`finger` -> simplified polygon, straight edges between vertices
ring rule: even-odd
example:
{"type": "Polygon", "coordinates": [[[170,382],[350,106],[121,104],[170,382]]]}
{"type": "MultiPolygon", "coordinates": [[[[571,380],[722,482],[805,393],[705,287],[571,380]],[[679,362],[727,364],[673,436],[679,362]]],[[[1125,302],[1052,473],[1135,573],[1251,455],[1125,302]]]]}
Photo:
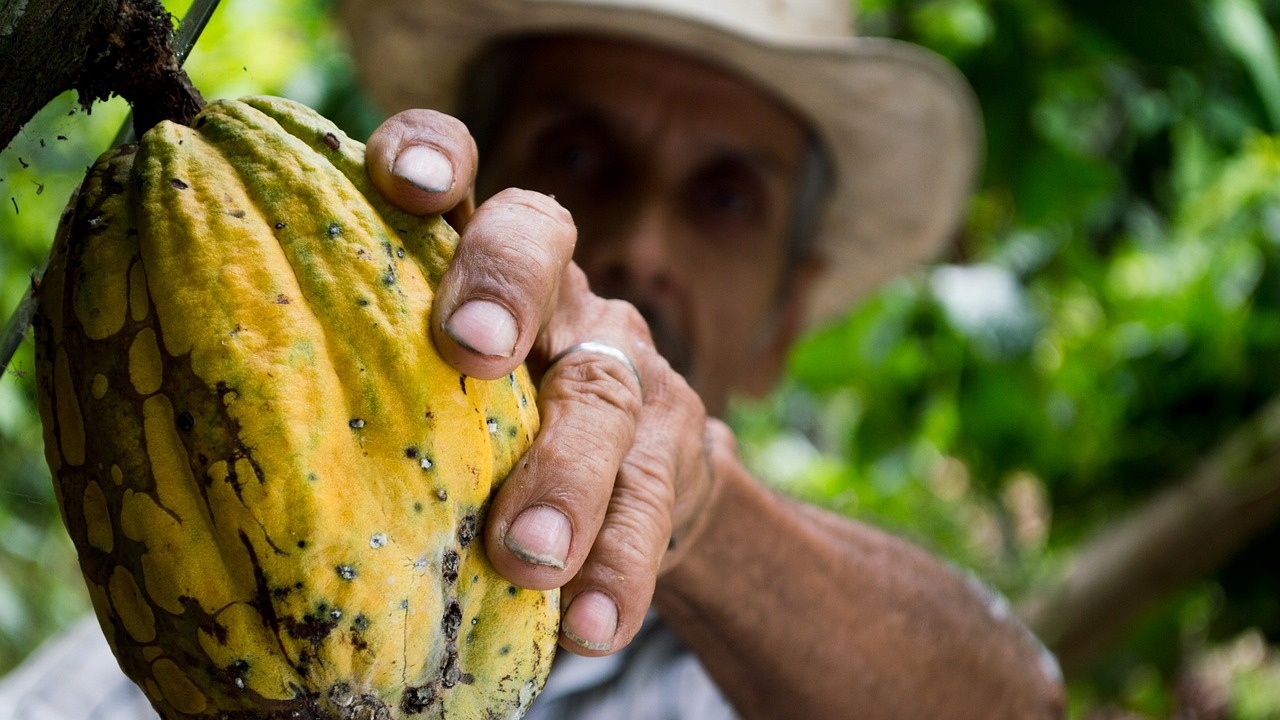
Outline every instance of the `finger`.
{"type": "Polygon", "coordinates": [[[672,537],[673,523],[682,519],[672,511],[680,506],[675,478],[683,478],[683,485],[706,485],[707,464],[702,429],[708,427],[704,409],[689,385],[655,355],[643,375],[648,383],[634,443],[620,467],[605,518],[581,571],[562,589],[562,647],[579,654],[598,655],[614,651],[629,643],[640,627],[651,602],[660,565],[672,537]]]}
{"type": "Polygon", "coordinates": [[[577,233],[569,213],[549,196],[525,190],[507,189],[496,194],[477,209],[466,226],[453,261],[441,281],[433,309],[433,331],[438,351],[460,372],[482,379],[494,379],[508,374],[524,360],[555,303],[563,275],[571,259],[577,233]]]}
{"type": "Polygon", "coordinates": [[[709,510],[715,503],[722,484],[721,480],[727,469],[739,465],[737,441],[728,425],[719,419],[706,417],[705,421],[702,460],[706,475],[690,475],[684,476],[706,480],[702,482],[684,483],[676,495],[672,513],[672,527],[670,540],[659,569],[659,578],[674,569],[696,544],[703,530],[708,524],[710,514],[709,510]]]}
{"type": "MultiPolygon", "coordinates": [[[[441,214],[467,204],[471,194],[477,160],[477,148],[468,130],[462,122],[450,116],[431,110],[414,109],[401,112],[387,120],[372,133],[366,147],[366,165],[373,184],[391,202],[407,212],[422,215],[441,214]]],[[[450,220],[464,219],[455,215],[450,220]]]]}
{"type": "Polygon", "coordinates": [[[691,462],[700,463],[702,441],[673,445],[673,430],[699,426],[700,418],[688,416],[699,404],[647,403],[637,432],[636,443],[622,464],[605,519],[581,571],[562,589],[562,646],[576,654],[599,655],[615,651],[626,645],[639,630],[652,599],[660,563],[672,535],[672,507],[676,504],[674,479],[690,469],[683,466],[691,462]]]}
{"type": "Polygon", "coordinates": [[[486,528],[490,558],[499,572],[517,585],[538,589],[560,587],[567,583],[584,563],[608,510],[621,463],[634,442],[637,418],[641,410],[640,388],[630,366],[616,359],[585,352],[570,354],[545,372],[538,401],[543,428],[493,499],[486,528]]]}

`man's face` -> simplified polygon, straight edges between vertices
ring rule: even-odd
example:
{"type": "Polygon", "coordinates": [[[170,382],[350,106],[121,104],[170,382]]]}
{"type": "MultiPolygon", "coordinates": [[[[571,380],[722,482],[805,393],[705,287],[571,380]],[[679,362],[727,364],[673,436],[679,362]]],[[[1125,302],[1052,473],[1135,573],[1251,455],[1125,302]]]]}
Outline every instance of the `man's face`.
{"type": "Polygon", "coordinates": [[[511,82],[503,123],[486,156],[482,156],[483,194],[509,185],[550,193],[573,214],[580,235],[574,258],[586,272],[596,293],[633,302],[648,319],[659,351],[690,381],[712,413],[719,413],[732,390],[761,390],[773,381],[798,319],[797,289],[787,276],[788,231],[794,197],[807,143],[804,127],[791,113],[744,81],[706,65],[653,47],[568,38],[538,41],[522,59],[511,82]]]}

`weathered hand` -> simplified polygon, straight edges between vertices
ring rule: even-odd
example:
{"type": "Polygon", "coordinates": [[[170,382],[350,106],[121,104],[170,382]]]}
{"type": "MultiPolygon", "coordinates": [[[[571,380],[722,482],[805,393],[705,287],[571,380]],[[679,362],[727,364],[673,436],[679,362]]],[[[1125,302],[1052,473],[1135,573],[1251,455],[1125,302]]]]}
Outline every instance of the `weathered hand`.
{"type": "Polygon", "coordinates": [[[463,235],[453,264],[442,280],[433,311],[432,330],[438,350],[459,371],[478,378],[497,379],[526,361],[539,385],[542,431],[495,498],[487,520],[486,535],[491,561],[512,582],[535,589],[562,587],[563,619],[562,646],[578,654],[603,655],[623,647],[635,635],[650,604],[657,578],[678,553],[667,554],[673,536],[683,549],[714,489],[713,458],[725,455],[733,440],[723,424],[707,418],[701,399],[655,350],[645,321],[631,304],[591,294],[584,273],[571,261],[577,234],[570,214],[548,195],[514,189],[503,190],[471,212],[476,149],[465,127],[452,117],[416,109],[392,117],[370,137],[368,167],[375,185],[396,205],[418,214],[445,213],[463,235]],[[633,363],[590,349],[561,353],[584,342],[603,343],[621,351],[633,363]]]}

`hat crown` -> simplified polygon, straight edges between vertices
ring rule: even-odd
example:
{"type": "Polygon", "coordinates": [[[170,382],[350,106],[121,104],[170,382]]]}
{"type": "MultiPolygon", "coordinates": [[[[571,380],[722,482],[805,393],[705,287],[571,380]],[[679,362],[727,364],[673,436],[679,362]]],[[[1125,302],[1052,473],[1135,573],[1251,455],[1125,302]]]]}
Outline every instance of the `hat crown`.
{"type": "MultiPolygon", "coordinates": [[[[558,3],[608,7],[649,12],[697,20],[745,34],[760,36],[847,37],[853,35],[854,21],[851,3],[847,0],[553,0],[558,3]]],[[[528,0],[533,4],[538,4],[549,0],[528,0]]]]}

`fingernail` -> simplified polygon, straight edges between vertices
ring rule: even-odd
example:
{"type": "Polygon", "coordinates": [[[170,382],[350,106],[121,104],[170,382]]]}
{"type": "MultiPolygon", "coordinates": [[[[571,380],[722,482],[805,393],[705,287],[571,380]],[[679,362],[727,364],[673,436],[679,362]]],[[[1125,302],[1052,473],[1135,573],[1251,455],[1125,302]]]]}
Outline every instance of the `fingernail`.
{"type": "Polygon", "coordinates": [[[397,176],[425,192],[436,193],[444,192],[452,188],[454,183],[454,171],[452,165],[443,153],[431,147],[420,145],[412,145],[401,150],[394,163],[392,171],[397,176]]]}
{"type": "Polygon", "coordinates": [[[571,529],[567,517],[556,509],[546,506],[533,506],[520,513],[512,524],[505,537],[505,543],[509,550],[528,563],[564,570],[570,543],[571,529]]]}
{"type": "Polygon", "coordinates": [[[618,612],[616,605],[603,593],[596,591],[587,591],[575,598],[565,614],[562,624],[562,628],[566,636],[575,643],[590,650],[599,651],[608,651],[611,647],[617,630],[618,612]]]}
{"type": "Polygon", "coordinates": [[[443,328],[451,338],[470,351],[486,356],[507,358],[513,354],[517,336],[516,322],[510,312],[495,302],[483,300],[475,300],[465,303],[455,310],[443,328]]]}

